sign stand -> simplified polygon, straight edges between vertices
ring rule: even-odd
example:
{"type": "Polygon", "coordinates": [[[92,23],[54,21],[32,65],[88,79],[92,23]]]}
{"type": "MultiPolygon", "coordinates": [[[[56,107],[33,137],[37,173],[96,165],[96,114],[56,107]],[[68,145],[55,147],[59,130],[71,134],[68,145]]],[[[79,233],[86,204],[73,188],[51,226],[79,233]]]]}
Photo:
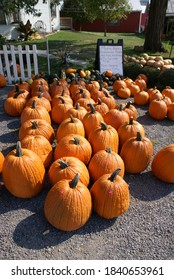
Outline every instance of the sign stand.
{"type": "Polygon", "coordinates": [[[96,62],[95,60],[96,69],[100,71],[102,73],[106,71],[106,70],[110,70],[114,73],[112,74],[118,74],[121,76],[123,76],[123,40],[121,39],[119,39],[117,43],[116,42],[115,44],[113,39],[108,39],[107,42],[103,42],[102,39],[98,39],[97,43],[96,56],[96,62]]]}

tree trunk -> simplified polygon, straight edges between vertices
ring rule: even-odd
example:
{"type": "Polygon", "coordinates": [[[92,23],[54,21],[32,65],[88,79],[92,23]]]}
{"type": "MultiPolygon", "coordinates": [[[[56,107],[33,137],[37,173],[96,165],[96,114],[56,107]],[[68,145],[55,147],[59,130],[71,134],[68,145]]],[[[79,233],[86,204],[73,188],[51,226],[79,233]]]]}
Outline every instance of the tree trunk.
{"type": "Polygon", "coordinates": [[[164,49],[162,43],[162,36],[164,28],[164,24],[166,13],[167,6],[168,4],[168,0],[151,0],[149,11],[149,16],[147,28],[145,37],[144,48],[145,51],[159,52],[164,51],[164,49]]]}

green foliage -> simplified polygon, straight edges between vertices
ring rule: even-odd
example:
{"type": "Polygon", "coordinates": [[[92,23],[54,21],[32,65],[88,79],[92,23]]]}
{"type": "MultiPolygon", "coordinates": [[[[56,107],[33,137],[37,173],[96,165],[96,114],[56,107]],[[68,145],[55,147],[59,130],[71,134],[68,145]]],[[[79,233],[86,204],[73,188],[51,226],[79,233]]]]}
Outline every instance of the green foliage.
{"type": "Polygon", "coordinates": [[[22,20],[19,24],[19,27],[17,28],[16,29],[24,35],[24,41],[27,41],[29,37],[30,36],[36,32],[34,31],[36,30],[32,29],[32,25],[28,19],[25,25],[22,20]]]}

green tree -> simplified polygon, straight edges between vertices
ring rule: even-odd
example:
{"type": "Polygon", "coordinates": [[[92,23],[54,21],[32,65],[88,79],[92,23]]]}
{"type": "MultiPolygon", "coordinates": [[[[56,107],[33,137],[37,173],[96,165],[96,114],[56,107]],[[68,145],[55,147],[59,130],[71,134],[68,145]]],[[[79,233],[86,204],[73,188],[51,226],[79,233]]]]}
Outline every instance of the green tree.
{"type": "Polygon", "coordinates": [[[104,23],[104,34],[106,37],[107,30],[107,26],[110,21],[125,19],[127,16],[131,11],[131,7],[128,0],[116,0],[118,1],[112,0],[92,0],[89,2],[90,1],[85,1],[86,5],[86,9],[87,13],[93,15],[93,19],[95,16],[95,18],[102,19],[104,23]]]}
{"type": "Polygon", "coordinates": [[[144,49],[145,51],[158,52],[164,51],[164,49],[162,43],[162,36],[164,28],[164,24],[165,20],[166,12],[168,4],[168,0],[151,0],[150,5],[149,12],[149,16],[147,28],[145,36],[144,49]]]}
{"type": "MultiPolygon", "coordinates": [[[[0,8],[6,16],[7,15],[17,12],[15,13],[19,14],[20,9],[24,9],[24,10],[26,14],[30,14],[30,13],[35,16],[35,15],[39,16],[40,15],[40,11],[38,11],[35,7],[39,0],[1,0],[0,3],[0,8]]],[[[51,0],[50,3],[50,5],[57,4],[57,6],[60,2],[60,0],[51,0]]]]}
{"type": "Polygon", "coordinates": [[[88,20],[88,15],[86,13],[85,1],[79,0],[64,0],[61,10],[61,16],[68,17],[72,17],[74,21],[75,20],[76,20],[80,22],[80,29],[81,31],[82,22],[88,20]]]}
{"type": "Polygon", "coordinates": [[[91,0],[64,0],[64,4],[63,5],[61,14],[65,16],[70,16],[75,20],[77,20],[81,22],[88,20],[88,21],[92,22],[96,19],[102,19],[104,22],[104,35],[106,36],[108,22],[114,20],[119,20],[125,18],[129,12],[130,14],[131,8],[128,0],[91,0]]]}

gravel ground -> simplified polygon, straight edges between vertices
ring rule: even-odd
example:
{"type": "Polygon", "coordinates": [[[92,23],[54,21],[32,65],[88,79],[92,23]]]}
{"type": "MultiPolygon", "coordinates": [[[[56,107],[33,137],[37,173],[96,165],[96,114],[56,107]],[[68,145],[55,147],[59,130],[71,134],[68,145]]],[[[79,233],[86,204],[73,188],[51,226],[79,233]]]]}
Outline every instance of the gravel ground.
{"type": "MultiPolygon", "coordinates": [[[[43,211],[44,200],[49,189],[49,185],[48,180],[45,184],[45,188],[38,196],[31,199],[18,199],[9,194],[2,182],[0,188],[0,260],[31,259],[75,260],[83,259],[88,260],[96,259],[111,260],[126,259],[139,260],[144,259],[169,260],[174,258],[174,194],[173,196],[174,185],[161,182],[152,175],[150,166],[141,174],[136,175],[126,174],[124,178],[129,185],[130,189],[131,199],[130,207],[127,212],[115,219],[107,220],[100,218],[97,214],[93,213],[87,224],[77,231],[71,232],[63,232],[56,229],[49,225],[44,216],[43,211]]],[[[154,146],[154,156],[160,148],[174,142],[174,126],[173,122],[168,120],[162,121],[155,121],[150,118],[147,113],[147,106],[138,108],[139,116],[137,120],[144,125],[147,137],[150,138],[154,146]]],[[[4,89],[0,89],[0,147],[5,156],[12,149],[13,149],[18,138],[18,130],[20,125],[19,118],[10,117],[5,114],[3,108],[3,103],[9,89],[8,87],[4,89]]]]}

